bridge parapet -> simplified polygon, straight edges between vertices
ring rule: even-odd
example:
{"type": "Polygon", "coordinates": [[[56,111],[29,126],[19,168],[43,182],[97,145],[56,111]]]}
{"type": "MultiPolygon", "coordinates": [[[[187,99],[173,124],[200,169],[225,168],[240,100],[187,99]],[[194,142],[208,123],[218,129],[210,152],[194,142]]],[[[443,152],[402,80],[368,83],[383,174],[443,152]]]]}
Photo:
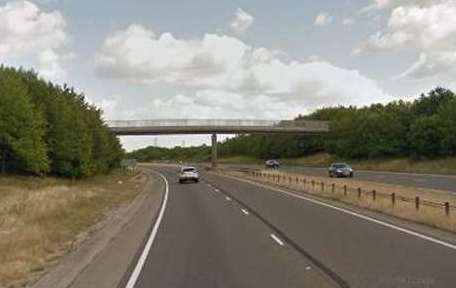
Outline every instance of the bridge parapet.
{"type": "Polygon", "coordinates": [[[324,132],[329,130],[329,122],[325,121],[306,121],[302,120],[298,121],[284,120],[268,120],[246,119],[154,119],[150,120],[118,120],[106,121],[107,125],[112,128],[141,128],[150,127],[148,128],[157,127],[189,127],[187,128],[196,127],[232,127],[247,128],[251,127],[274,128],[302,128],[309,129],[309,131],[319,131],[324,132]]]}
{"type": "Polygon", "coordinates": [[[180,126],[184,127],[193,126],[240,126],[242,127],[259,126],[263,127],[274,126],[280,123],[282,120],[266,120],[244,119],[152,119],[150,120],[117,120],[107,121],[108,127],[175,127],[180,126]]]}

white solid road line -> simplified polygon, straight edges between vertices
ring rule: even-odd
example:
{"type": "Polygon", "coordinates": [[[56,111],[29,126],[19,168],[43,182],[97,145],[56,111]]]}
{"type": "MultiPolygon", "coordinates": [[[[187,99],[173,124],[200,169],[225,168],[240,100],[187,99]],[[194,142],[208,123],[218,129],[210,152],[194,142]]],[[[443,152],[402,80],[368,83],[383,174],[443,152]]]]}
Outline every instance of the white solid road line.
{"type": "Polygon", "coordinates": [[[249,215],[249,212],[245,209],[241,209],[241,210],[245,215],[249,215]]]}
{"type": "Polygon", "coordinates": [[[231,198],[227,196],[224,198],[228,201],[232,200],[231,199],[231,198]]]}
{"type": "Polygon", "coordinates": [[[238,178],[230,176],[224,176],[235,180],[249,183],[261,187],[279,192],[288,195],[292,197],[301,199],[306,201],[342,212],[364,220],[372,222],[377,224],[409,235],[414,236],[451,249],[456,250],[456,245],[424,234],[417,232],[383,221],[367,216],[358,213],[326,203],[318,200],[313,199],[277,188],[265,185],[248,180],[238,178]]]}
{"type": "Polygon", "coordinates": [[[162,173],[156,172],[165,182],[165,192],[164,199],[157,218],[148,240],[134,269],[125,288],[134,288],[135,285],[143,267],[147,257],[149,253],[158,231],[158,229],[162,220],[165,209],[167,204],[169,191],[169,184],[166,178],[162,173]]]}
{"type": "Polygon", "coordinates": [[[284,242],[274,234],[272,233],[271,232],[270,236],[273,240],[281,246],[284,246],[284,242]]]}
{"type": "Polygon", "coordinates": [[[320,205],[342,212],[362,219],[368,221],[375,223],[382,226],[414,236],[424,240],[430,241],[430,242],[444,246],[451,249],[456,250],[456,245],[445,241],[410,230],[402,227],[370,217],[342,208],[338,207],[313,199],[278,189],[278,191],[286,194],[293,197],[301,199],[320,205]]]}

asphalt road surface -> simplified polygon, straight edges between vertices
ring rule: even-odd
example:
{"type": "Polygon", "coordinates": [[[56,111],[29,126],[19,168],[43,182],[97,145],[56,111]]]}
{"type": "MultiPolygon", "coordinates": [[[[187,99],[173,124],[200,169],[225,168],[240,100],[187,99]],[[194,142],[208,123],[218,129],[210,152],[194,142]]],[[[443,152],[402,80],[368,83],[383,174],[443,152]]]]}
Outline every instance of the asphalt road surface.
{"type": "Polygon", "coordinates": [[[233,179],[212,175],[203,175],[202,183],[178,185],[176,171],[162,168],[162,172],[169,182],[169,197],[158,232],[135,283],[134,288],[157,287],[356,287],[362,288],[399,287],[456,287],[456,246],[443,244],[384,225],[317,203],[233,179]]]}
{"type": "MultiPolygon", "coordinates": [[[[355,171],[355,178],[361,180],[371,181],[383,183],[416,187],[427,188],[447,191],[456,192],[456,175],[436,175],[424,174],[404,173],[400,173],[381,171],[355,171]]],[[[305,174],[315,176],[329,177],[327,168],[323,168],[299,166],[282,166],[279,170],[305,174]]],[[[237,168],[247,167],[248,168],[261,168],[264,166],[254,165],[228,165],[226,166],[237,168]]]]}

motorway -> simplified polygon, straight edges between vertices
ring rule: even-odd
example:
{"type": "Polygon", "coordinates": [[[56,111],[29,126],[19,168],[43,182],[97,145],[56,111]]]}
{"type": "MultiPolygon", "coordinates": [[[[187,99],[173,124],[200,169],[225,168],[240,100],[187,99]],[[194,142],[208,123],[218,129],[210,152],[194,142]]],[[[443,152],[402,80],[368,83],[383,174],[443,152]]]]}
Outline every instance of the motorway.
{"type": "MultiPolygon", "coordinates": [[[[456,175],[439,175],[407,173],[402,173],[382,171],[370,171],[365,170],[361,171],[355,171],[355,178],[361,180],[398,185],[433,189],[454,192],[456,192],[456,175]]],[[[328,172],[327,168],[313,167],[299,166],[283,165],[279,170],[290,172],[303,174],[313,176],[328,177],[328,172]]],[[[235,169],[246,168],[261,169],[264,167],[260,165],[235,165],[227,164],[226,167],[230,167],[235,169]]]]}
{"type": "Polygon", "coordinates": [[[160,287],[355,287],[363,288],[398,287],[455,287],[456,246],[443,244],[422,236],[403,232],[395,226],[387,226],[311,201],[241,181],[211,174],[203,175],[203,181],[196,184],[178,184],[175,169],[159,168],[169,183],[169,195],[160,224],[150,250],[144,250],[145,257],[136,276],[130,276],[131,288],[160,287]]]}

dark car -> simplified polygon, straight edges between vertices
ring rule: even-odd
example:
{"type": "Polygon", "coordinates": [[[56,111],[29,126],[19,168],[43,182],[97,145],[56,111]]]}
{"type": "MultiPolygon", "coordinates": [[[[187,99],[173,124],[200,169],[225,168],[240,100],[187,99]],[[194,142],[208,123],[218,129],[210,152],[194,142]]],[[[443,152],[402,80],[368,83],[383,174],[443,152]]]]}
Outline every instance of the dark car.
{"type": "Polygon", "coordinates": [[[265,163],[265,167],[267,168],[274,169],[278,169],[280,166],[280,162],[278,160],[272,159],[271,160],[267,160],[265,163]]]}
{"type": "Polygon", "coordinates": [[[328,170],[329,176],[330,177],[353,177],[354,175],[354,170],[348,164],[344,163],[332,163],[328,170]]]}

